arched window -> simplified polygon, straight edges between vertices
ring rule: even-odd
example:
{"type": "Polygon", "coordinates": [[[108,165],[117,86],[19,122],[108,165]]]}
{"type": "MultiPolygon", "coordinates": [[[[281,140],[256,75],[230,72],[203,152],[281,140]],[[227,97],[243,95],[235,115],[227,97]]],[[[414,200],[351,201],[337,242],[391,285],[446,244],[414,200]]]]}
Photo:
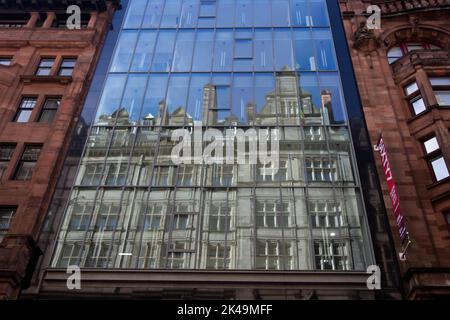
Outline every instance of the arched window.
{"type": "Polygon", "coordinates": [[[410,42],[406,43],[401,43],[398,45],[393,47],[388,51],[387,56],[389,64],[391,64],[405,55],[412,51],[417,50],[426,50],[439,49],[441,48],[437,46],[429,43],[423,42],[418,42],[416,43],[410,42]]]}

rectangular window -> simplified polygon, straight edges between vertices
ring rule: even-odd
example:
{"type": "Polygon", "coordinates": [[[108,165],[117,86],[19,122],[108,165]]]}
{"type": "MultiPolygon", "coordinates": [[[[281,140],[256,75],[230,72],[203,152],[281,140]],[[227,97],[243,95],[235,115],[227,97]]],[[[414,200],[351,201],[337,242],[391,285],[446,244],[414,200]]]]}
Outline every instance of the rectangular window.
{"type": "Polygon", "coordinates": [[[104,165],[103,163],[99,164],[86,164],[84,168],[84,172],[83,177],[81,183],[82,186],[94,186],[101,185],[102,175],[103,175],[104,165]]]}
{"type": "Polygon", "coordinates": [[[309,201],[309,209],[311,217],[311,226],[314,228],[335,228],[339,227],[343,225],[340,203],[332,201],[309,201]]]}
{"type": "Polygon", "coordinates": [[[59,108],[61,99],[59,98],[47,98],[43,106],[41,112],[39,119],[39,122],[50,123],[52,122],[55,116],[57,111],[59,108]]]}
{"type": "Polygon", "coordinates": [[[214,0],[201,0],[200,3],[200,10],[199,17],[202,18],[212,18],[216,16],[216,1],[214,0]]]}
{"type": "Polygon", "coordinates": [[[93,213],[94,205],[91,203],[76,203],[73,207],[71,218],[69,224],[69,230],[74,230],[78,231],[83,230],[87,230],[89,226],[91,217],[93,213]]]}
{"type": "Polygon", "coordinates": [[[306,164],[308,182],[331,182],[337,180],[336,161],[332,159],[324,158],[308,158],[305,160],[306,164]]]}
{"type": "Polygon", "coordinates": [[[192,186],[194,183],[194,166],[192,165],[181,165],[178,170],[178,174],[177,185],[180,186],[192,186]]]}
{"type": "Polygon", "coordinates": [[[210,216],[209,219],[209,230],[213,232],[229,232],[231,228],[231,219],[233,208],[231,203],[219,202],[221,203],[211,203],[209,211],[210,216]]]}
{"type": "Polygon", "coordinates": [[[72,76],[73,71],[77,60],[76,58],[64,58],[62,61],[58,74],[58,75],[63,76],[72,76]]]}
{"type": "Polygon", "coordinates": [[[234,166],[229,164],[214,164],[209,166],[210,170],[209,171],[211,175],[212,183],[213,186],[222,186],[224,187],[233,185],[234,170],[234,166]]]}
{"type": "Polygon", "coordinates": [[[247,0],[241,0],[236,4],[235,9],[235,26],[238,27],[251,27],[253,24],[253,10],[251,1],[247,0]]]}
{"type": "Polygon", "coordinates": [[[33,97],[24,97],[26,98],[22,98],[22,100],[17,111],[16,115],[14,119],[15,122],[19,122],[23,123],[28,122],[31,116],[33,110],[36,105],[37,99],[33,97]]]}
{"type": "MultiPolygon", "coordinates": [[[[222,30],[216,32],[216,36],[214,54],[214,64],[213,71],[231,71],[232,67],[233,57],[233,32],[229,30],[222,30]]],[[[206,51],[204,54],[207,55],[206,51]]],[[[210,54],[208,52],[208,57],[210,54]]]]}
{"type": "Polygon", "coordinates": [[[15,145],[11,145],[5,144],[4,145],[0,145],[0,179],[2,178],[5,171],[6,171],[13,154],[15,147],[15,145]]]}
{"type": "Polygon", "coordinates": [[[174,214],[173,216],[171,230],[185,230],[188,228],[189,224],[189,215],[187,214],[174,214]]]}
{"type": "Polygon", "coordinates": [[[246,39],[236,39],[235,46],[235,54],[234,58],[237,59],[252,59],[253,57],[252,40],[246,39]]]}
{"type": "Polygon", "coordinates": [[[142,245],[140,249],[139,260],[139,268],[158,268],[159,266],[159,256],[158,254],[160,250],[161,246],[153,242],[149,242],[142,244],[142,245]]]}
{"type": "Polygon", "coordinates": [[[16,212],[16,208],[12,207],[0,207],[0,244],[1,242],[8,231],[10,226],[11,220],[15,212],[16,212]]]}
{"type": "Polygon", "coordinates": [[[26,146],[24,150],[21,158],[17,167],[14,177],[15,180],[31,180],[33,172],[39,157],[42,147],[43,146],[37,145],[31,146],[26,146]]]}
{"type": "Polygon", "coordinates": [[[118,222],[120,210],[120,204],[115,202],[110,203],[103,203],[100,205],[99,214],[97,220],[96,226],[98,231],[111,230],[116,229],[118,222]]]}
{"type": "Polygon", "coordinates": [[[141,221],[139,225],[142,230],[156,230],[160,229],[161,225],[161,221],[164,208],[161,204],[151,204],[153,203],[148,204],[142,203],[141,208],[141,221]]]}
{"type": "Polygon", "coordinates": [[[438,104],[439,106],[443,106],[447,107],[450,106],[450,90],[446,91],[434,91],[435,96],[438,104]]]}
{"type": "MultiPolygon", "coordinates": [[[[190,243],[182,241],[176,241],[171,243],[168,249],[167,256],[166,265],[162,266],[170,269],[179,269],[187,267],[189,252],[188,248],[190,243]]],[[[165,246],[163,246],[163,255],[165,252],[165,246]]]]}
{"type": "Polygon", "coordinates": [[[409,85],[405,87],[405,89],[406,95],[410,95],[417,92],[418,90],[419,92],[419,90],[418,86],[416,82],[414,82],[409,85]]]}
{"type": "Polygon", "coordinates": [[[55,61],[55,58],[42,58],[36,71],[36,75],[39,76],[48,76],[51,74],[51,70],[55,61]]]}
{"type": "Polygon", "coordinates": [[[291,243],[283,241],[269,240],[265,241],[263,240],[258,240],[256,246],[256,269],[277,270],[288,270],[292,269],[292,260],[291,243]]]}
{"type": "Polygon", "coordinates": [[[417,115],[427,110],[423,98],[419,96],[419,97],[416,98],[412,100],[410,100],[410,103],[413,109],[415,115],[417,115]]]}
{"type": "Polygon", "coordinates": [[[391,64],[400,59],[401,57],[402,59],[403,53],[402,48],[399,46],[397,46],[392,48],[388,51],[387,56],[389,64],[391,64]]]}
{"type": "Polygon", "coordinates": [[[445,160],[443,156],[438,142],[436,137],[432,137],[427,139],[422,142],[426,159],[434,175],[435,181],[440,181],[449,177],[449,173],[447,165],[445,160]]]}
{"type": "Polygon", "coordinates": [[[305,140],[308,141],[323,141],[325,138],[325,136],[322,128],[320,127],[304,127],[305,140]]]}
{"type": "Polygon", "coordinates": [[[154,44],[155,46],[157,32],[152,30],[141,31],[135,50],[131,66],[131,71],[142,72],[146,72],[150,69],[151,61],[153,56],[154,50],[154,44]]]}
{"type": "Polygon", "coordinates": [[[169,179],[171,175],[170,172],[170,166],[157,166],[154,168],[153,177],[153,181],[152,185],[155,186],[164,187],[173,185],[172,181],[169,179]]]}
{"type": "Polygon", "coordinates": [[[257,201],[256,206],[256,223],[258,227],[273,228],[283,228],[288,227],[289,223],[289,203],[285,202],[263,201],[257,201]]]}
{"type": "Polygon", "coordinates": [[[275,162],[271,162],[267,165],[262,163],[257,163],[258,177],[258,181],[263,182],[286,181],[288,177],[288,171],[289,161],[285,160],[281,160],[276,164],[275,162]]]}
{"type": "Polygon", "coordinates": [[[127,176],[128,164],[126,163],[119,163],[115,164],[110,164],[107,173],[105,184],[108,185],[115,185],[117,186],[124,185],[126,181],[127,176]]]}
{"type": "Polygon", "coordinates": [[[90,267],[105,268],[111,267],[111,263],[112,261],[111,256],[115,256],[112,250],[113,243],[104,242],[98,243],[98,239],[97,241],[94,240],[90,246],[86,261],[86,267],[90,267]]]}
{"type": "Polygon", "coordinates": [[[348,251],[346,243],[332,240],[330,241],[316,240],[314,243],[314,249],[315,257],[316,269],[321,270],[350,270],[350,266],[348,256],[348,251]]]}
{"type": "Polygon", "coordinates": [[[230,266],[231,248],[230,246],[226,246],[222,244],[209,244],[207,251],[207,264],[206,269],[229,269],[230,266]]]}
{"type": "Polygon", "coordinates": [[[180,22],[181,8],[182,1],[166,1],[164,7],[164,11],[163,16],[161,22],[161,27],[171,28],[175,28],[180,25],[179,24],[180,22]]]}
{"type": "Polygon", "coordinates": [[[432,86],[450,86],[450,78],[446,78],[442,77],[443,78],[429,78],[430,82],[432,86]]]}
{"type": "Polygon", "coordinates": [[[12,61],[12,57],[0,57],[0,65],[8,66],[10,65],[12,61]]]}
{"type": "Polygon", "coordinates": [[[412,110],[413,115],[417,115],[427,110],[427,108],[423,99],[421,95],[421,93],[418,86],[416,82],[413,82],[404,88],[404,92],[407,97],[408,102],[412,110]]]}
{"type": "Polygon", "coordinates": [[[62,248],[57,267],[66,267],[70,265],[78,265],[80,262],[83,243],[79,242],[81,243],[66,243],[62,248]]]}
{"type": "Polygon", "coordinates": [[[450,78],[442,77],[438,78],[429,78],[431,84],[437,101],[437,104],[441,107],[450,107],[450,78]]]}
{"type": "Polygon", "coordinates": [[[169,72],[171,68],[172,64],[173,54],[173,50],[175,42],[175,36],[176,34],[174,30],[161,30],[159,33],[158,41],[156,45],[153,60],[151,71],[160,72],[169,72]]]}

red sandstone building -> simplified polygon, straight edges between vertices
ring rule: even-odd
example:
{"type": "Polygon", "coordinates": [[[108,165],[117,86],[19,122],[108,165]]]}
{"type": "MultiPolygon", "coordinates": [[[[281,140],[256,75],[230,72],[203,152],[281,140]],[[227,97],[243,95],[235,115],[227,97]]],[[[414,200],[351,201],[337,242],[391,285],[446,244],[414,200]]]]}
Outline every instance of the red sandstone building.
{"type": "Polygon", "coordinates": [[[101,1],[80,1],[76,3],[81,6],[81,30],[67,30],[66,25],[66,6],[58,1],[40,1],[36,3],[28,1],[9,1],[0,3],[0,209],[0,298],[16,299],[21,288],[26,287],[37,260],[41,253],[35,244],[42,227],[61,166],[68,147],[68,140],[75,128],[98,58],[100,49],[108,29],[114,6],[111,2],[101,1]]]}
{"type": "MultiPolygon", "coordinates": [[[[450,295],[450,179],[447,172],[450,167],[450,17],[450,2],[445,0],[405,1],[342,1],[340,5],[365,116],[372,144],[376,145],[381,132],[387,147],[393,174],[398,189],[400,201],[406,219],[411,241],[405,260],[399,262],[406,299],[432,298],[440,295],[446,296],[450,295]],[[359,26],[368,15],[364,16],[367,6],[377,4],[381,9],[381,29],[371,32],[359,26]]],[[[379,152],[374,152],[385,201],[398,253],[402,252],[379,152]]]]}

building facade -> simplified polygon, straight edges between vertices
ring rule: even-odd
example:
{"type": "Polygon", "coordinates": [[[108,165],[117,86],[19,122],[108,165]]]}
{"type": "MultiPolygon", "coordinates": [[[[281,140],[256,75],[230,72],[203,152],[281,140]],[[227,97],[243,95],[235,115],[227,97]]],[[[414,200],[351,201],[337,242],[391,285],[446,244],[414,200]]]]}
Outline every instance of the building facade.
{"type": "Polygon", "coordinates": [[[30,288],[22,294],[27,298],[76,297],[118,297],[263,298],[352,298],[399,297],[396,262],[367,133],[346,46],[337,2],[314,0],[225,0],[211,1],[131,0],[122,2],[122,10],[117,11],[103,51],[96,74],[60,176],[39,244],[45,251],[30,288]],[[377,264],[382,270],[383,291],[368,290],[366,268],[377,264]],[[67,286],[67,267],[80,266],[82,275],[82,290],[70,290],[67,286]],[[276,152],[277,160],[264,162],[260,158],[263,148],[276,152]],[[206,155],[213,156],[217,161],[208,161],[206,155]]]}
{"type": "Polygon", "coordinates": [[[0,5],[0,187],[0,299],[16,299],[21,289],[29,287],[31,275],[43,250],[37,244],[62,165],[73,133],[76,128],[81,109],[94,72],[101,45],[108,30],[115,5],[102,1],[79,1],[81,30],[70,30],[66,28],[67,6],[76,1],[68,1],[64,4],[53,1],[3,1],[0,5]]]}
{"type": "MultiPolygon", "coordinates": [[[[405,260],[400,262],[400,266],[406,299],[422,299],[450,296],[450,235],[449,231],[450,211],[450,181],[449,177],[450,159],[450,57],[449,1],[340,1],[344,24],[372,145],[376,144],[381,132],[387,147],[400,202],[405,216],[411,241],[405,260]],[[365,11],[369,4],[377,4],[381,10],[381,29],[370,31],[363,27],[367,15],[365,11]]],[[[393,232],[398,234],[380,157],[375,151],[375,157],[393,232]]],[[[394,236],[397,254],[403,251],[398,236],[394,236]]]]}

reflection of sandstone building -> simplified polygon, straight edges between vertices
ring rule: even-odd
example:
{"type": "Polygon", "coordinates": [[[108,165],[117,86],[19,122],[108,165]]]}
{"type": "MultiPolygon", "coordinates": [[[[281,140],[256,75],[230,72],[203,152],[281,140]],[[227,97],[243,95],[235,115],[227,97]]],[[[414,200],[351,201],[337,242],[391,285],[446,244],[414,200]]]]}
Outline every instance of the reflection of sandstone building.
{"type": "Polygon", "coordinates": [[[1,1],[0,8],[0,150],[1,157],[0,171],[0,298],[17,298],[20,288],[28,287],[40,250],[36,243],[55,188],[56,181],[68,148],[68,141],[75,129],[87,91],[114,8],[109,1],[76,1],[81,9],[81,30],[69,30],[65,28],[67,16],[67,1],[1,1]]]}
{"type": "MultiPolygon", "coordinates": [[[[62,267],[74,263],[86,267],[108,268],[179,269],[344,270],[364,270],[366,265],[365,224],[361,217],[362,207],[355,186],[348,132],[342,127],[328,127],[321,113],[312,103],[310,94],[301,95],[294,74],[277,77],[277,88],[267,93],[263,111],[254,117],[259,123],[276,124],[277,114],[289,124],[300,124],[304,113],[304,126],[280,128],[280,166],[278,170],[258,164],[174,165],[170,157],[174,143],[170,141],[171,129],[167,127],[141,128],[130,126],[127,111],[122,108],[109,117],[104,115],[92,130],[59,237],[52,267],[62,267]],[[123,127],[112,130],[108,127],[110,118],[114,118],[123,127]],[[123,193],[120,189],[124,185],[134,186],[123,193]],[[285,107],[282,113],[275,106],[279,103],[285,107]],[[122,251],[131,255],[119,255],[122,251]]],[[[180,107],[168,116],[161,101],[159,119],[164,126],[182,124],[190,116],[180,107]]],[[[209,105],[209,97],[214,97],[214,87],[209,85],[204,88],[205,96],[204,105],[209,105]]],[[[329,96],[322,99],[328,103],[329,96]]]]}
{"type": "MultiPolygon", "coordinates": [[[[351,50],[352,57],[372,144],[376,144],[380,131],[384,137],[399,194],[400,201],[413,242],[409,247],[406,261],[399,262],[407,297],[413,299],[424,299],[450,295],[450,180],[449,176],[450,160],[450,61],[450,9],[448,1],[376,1],[352,0],[340,2],[345,27],[351,50]],[[359,17],[368,5],[378,4],[381,9],[381,30],[368,31],[359,25],[365,21],[359,17]]],[[[401,249],[379,154],[375,153],[387,208],[398,253],[401,249]]]]}
{"type": "MultiPolygon", "coordinates": [[[[225,125],[273,125],[281,124],[286,125],[297,125],[301,123],[305,125],[327,125],[336,123],[334,119],[330,91],[323,90],[320,96],[321,106],[315,106],[311,94],[299,87],[299,80],[296,72],[286,70],[277,72],[275,80],[276,86],[273,91],[265,93],[265,104],[260,112],[257,112],[255,104],[249,101],[245,106],[246,110],[246,122],[241,122],[237,116],[227,109],[218,108],[217,87],[213,84],[206,84],[203,89],[202,114],[202,124],[206,126],[225,125]],[[226,114],[219,117],[220,112],[226,114]]],[[[193,118],[186,110],[185,106],[178,106],[171,114],[167,109],[167,105],[163,99],[159,104],[158,114],[156,118],[151,114],[145,115],[143,121],[143,125],[164,125],[181,126],[194,124],[193,118]]],[[[112,125],[116,123],[122,125],[135,125],[129,118],[129,113],[125,108],[121,108],[110,115],[100,115],[97,125],[112,125]]]]}

